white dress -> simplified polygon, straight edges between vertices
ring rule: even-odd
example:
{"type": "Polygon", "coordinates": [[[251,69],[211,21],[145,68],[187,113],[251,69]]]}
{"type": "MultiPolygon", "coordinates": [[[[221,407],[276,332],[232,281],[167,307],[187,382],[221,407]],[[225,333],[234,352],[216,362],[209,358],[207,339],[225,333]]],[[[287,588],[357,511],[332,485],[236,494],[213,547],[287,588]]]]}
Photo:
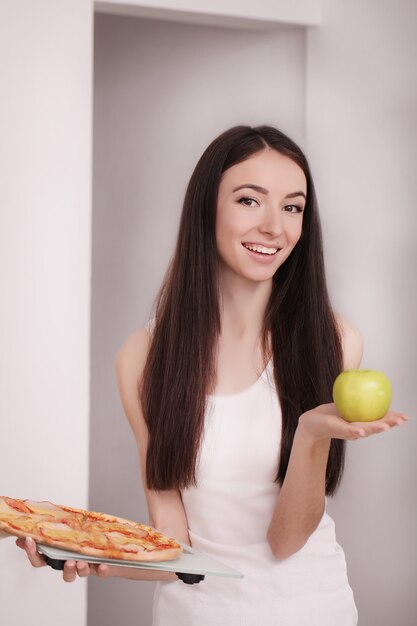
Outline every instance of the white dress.
{"type": "Polygon", "coordinates": [[[244,579],[232,579],[212,576],[197,584],[188,585],[180,581],[158,583],[154,599],[152,626],[356,626],[357,612],[347,577],[344,552],[336,541],[333,519],[325,512],[318,526],[302,549],[287,559],[279,560],[273,557],[266,539],[266,533],[279,493],[279,487],[274,481],[277,471],[281,429],[281,412],[273,380],[273,370],[271,362],[261,376],[251,387],[239,393],[226,396],[209,396],[204,435],[197,468],[197,485],[182,492],[192,546],[244,573],[244,579]]]}

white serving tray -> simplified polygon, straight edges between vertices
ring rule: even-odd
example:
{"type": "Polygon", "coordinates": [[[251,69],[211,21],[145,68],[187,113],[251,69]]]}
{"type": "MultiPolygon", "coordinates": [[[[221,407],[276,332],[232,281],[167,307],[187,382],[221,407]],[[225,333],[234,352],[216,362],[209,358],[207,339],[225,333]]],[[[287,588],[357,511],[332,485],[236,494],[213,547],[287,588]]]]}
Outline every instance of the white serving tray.
{"type": "Polygon", "coordinates": [[[217,576],[235,578],[244,578],[243,574],[236,570],[207,555],[197,551],[185,544],[181,544],[183,549],[182,555],[177,559],[169,561],[151,562],[146,563],[142,562],[111,559],[89,556],[48,546],[41,544],[37,544],[38,551],[54,561],[78,560],[96,564],[101,563],[118,566],[156,570],[200,576],[217,576]]]}

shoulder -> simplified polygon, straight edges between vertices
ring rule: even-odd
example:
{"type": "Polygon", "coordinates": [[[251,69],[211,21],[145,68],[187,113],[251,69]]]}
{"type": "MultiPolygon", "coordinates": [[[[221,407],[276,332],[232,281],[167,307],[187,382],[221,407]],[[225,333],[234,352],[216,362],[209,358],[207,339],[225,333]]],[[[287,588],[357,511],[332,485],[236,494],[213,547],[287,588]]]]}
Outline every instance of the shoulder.
{"type": "Polygon", "coordinates": [[[146,363],[150,342],[150,336],[147,329],[143,329],[131,334],[121,346],[116,353],[115,362],[116,378],[120,396],[124,409],[132,428],[136,431],[137,427],[139,407],[139,383],[146,363]]]}
{"type": "Polygon", "coordinates": [[[350,321],[346,319],[343,315],[335,314],[336,322],[340,332],[343,356],[343,369],[355,368],[359,368],[362,358],[364,346],[363,337],[359,329],[350,321]]]}
{"type": "Polygon", "coordinates": [[[147,328],[146,328],[131,334],[121,346],[118,350],[116,354],[115,364],[117,373],[124,373],[128,369],[136,369],[136,372],[140,372],[145,365],[150,343],[150,335],[147,328]]]}

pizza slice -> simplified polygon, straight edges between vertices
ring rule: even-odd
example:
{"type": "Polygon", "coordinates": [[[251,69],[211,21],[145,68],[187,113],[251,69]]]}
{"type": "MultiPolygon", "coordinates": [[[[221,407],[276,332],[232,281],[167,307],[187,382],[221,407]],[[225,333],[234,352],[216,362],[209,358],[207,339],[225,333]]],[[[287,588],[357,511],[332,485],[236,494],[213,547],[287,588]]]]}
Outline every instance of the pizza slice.
{"type": "Polygon", "coordinates": [[[75,552],[83,555],[129,561],[168,561],[179,557],[183,551],[181,545],[173,539],[146,525],[103,513],[53,504],[47,501],[39,502],[9,498],[3,495],[0,499],[0,530],[18,537],[32,537],[35,542],[75,552]]]}

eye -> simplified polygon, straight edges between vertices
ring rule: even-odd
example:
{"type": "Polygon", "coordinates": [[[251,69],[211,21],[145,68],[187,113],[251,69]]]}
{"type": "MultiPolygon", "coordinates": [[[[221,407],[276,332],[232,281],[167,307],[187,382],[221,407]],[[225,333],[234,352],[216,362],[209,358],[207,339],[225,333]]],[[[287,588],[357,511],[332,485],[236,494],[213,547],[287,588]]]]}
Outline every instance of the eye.
{"type": "Polygon", "coordinates": [[[287,212],[296,214],[297,213],[301,213],[304,211],[304,207],[303,207],[299,205],[286,205],[283,209],[287,212]]]}
{"type": "Polygon", "coordinates": [[[252,207],[254,208],[259,205],[258,201],[256,199],[249,197],[241,197],[238,201],[238,203],[244,206],[248,207],[252,207]]]}

